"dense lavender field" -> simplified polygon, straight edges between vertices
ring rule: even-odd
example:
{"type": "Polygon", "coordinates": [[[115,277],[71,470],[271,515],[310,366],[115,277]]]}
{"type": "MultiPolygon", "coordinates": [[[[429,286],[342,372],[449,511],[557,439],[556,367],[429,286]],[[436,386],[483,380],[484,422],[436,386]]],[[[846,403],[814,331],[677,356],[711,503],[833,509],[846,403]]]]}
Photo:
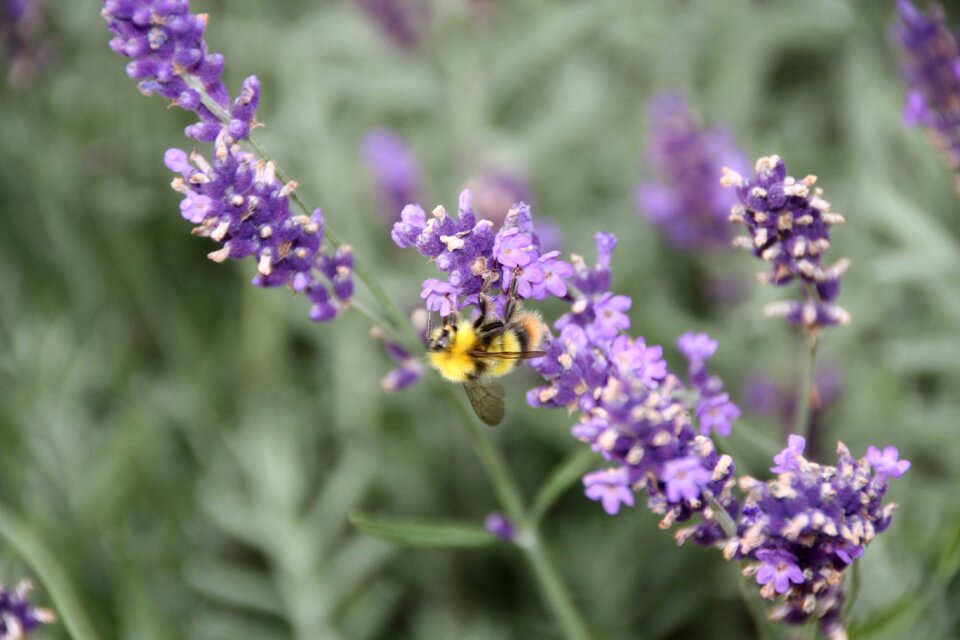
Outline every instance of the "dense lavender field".
{"type": "Polygon", "coordinates": [[[0,639],[350,640],[952,638],[960,636],[960,444],[960,49],[960,4],[875,0],[606,0],[557,2],[490,0],[115,0],[75,2],[4,0],[0,14],[0,221],[0,584],[0,639]],[[495,429],[451,379],[476,365],[483,394],[501,369],[506,415],[495,429]],[[475,348],[451,365],[443,326],[470,334],[483,306],[475,348]],[[521,339],[488,347],[483,331],[521,339]]]}

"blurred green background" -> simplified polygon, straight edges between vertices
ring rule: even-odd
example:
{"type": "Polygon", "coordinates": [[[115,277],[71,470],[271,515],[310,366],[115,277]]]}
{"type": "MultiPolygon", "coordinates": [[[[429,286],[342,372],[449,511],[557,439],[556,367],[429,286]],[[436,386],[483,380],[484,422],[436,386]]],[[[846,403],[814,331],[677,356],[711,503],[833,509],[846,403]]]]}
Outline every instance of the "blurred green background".
{"type": "MultiPolygon", "coordinates": [[[[305,300],[249,286],[253,263],[214,264],[204,257],[213,245],[190,234],[161,158],[169,146],[191,147],[181,134],[189,115],[141,96],[112,51],[97,1],[44,4],[51,58],[27,88],[0,87],[0,500],[54,552],[102,638],[493,639],[559,636],[518,554],[505,544],[474,551],[401,550],[351,529],[349,510],[480,522],[498,506],[455,414],[429,384],[386,396],[377,381],[393,366],[356,314],[325,326],[310,323],[305,300]]],[[[680,367],[673,341],[685,330],[707,331],[721,342],[714,366],[738,399],[748,379],[761,373],[789,386],[799,370],[800,338],[759,310],[787,293],[749,284],[761,266],[746,253],[689,254],[672,249],[633,209],[633,185],[653,176],[641,157],[647,140],[645,102],[661,89],[682,89],[708,125],[729,125],[749,157],[778,153],[792,175],[818,174],[826,197],[848,222],[835,230],[833,256],[852,259],[840,299],[855,321],[824,336],[819,354],[842,372],[842,393],[821,418],[822,450],[829,454],[839,438],[860,456],[868,445],[895,444],[914,467],[889,493],[902,508],[860,563],[862,580],[849,617],[852,638],[960,637],[958,505],[960,405],[960,217],[951,174],[923,133],[902,128],[903,91],[888,34],[892,4],[875,0],[571,1],[438,0],[419,4],[419,42],[398,48],[357,4],[345,1],[193,0],[192,10],[211,14],[208,43],[226,56],[228,87],[255,73],[263,82],[260,140],[407,312],[417,308],[420,282],[436,272],[417,255],[395,249],[387,233],[395,212],[379,212],[373,179],[359,153],[360,140],[371,127],[390,126],[411,143],[425,173],[422,204],[455,207],[459,189],[486,170],[515,172],[529,181],[536,213],[561,227],[565,249],[592,258],[595,230],[618,233],[614,288],[633,297],[633,331],[664,347],[671,364],[680,367]],[[711,278],[744,283],[746,294],[736,303],[712,304],[704,293],[711,278]]],[[[754,625],[737,592],[736,571],[713,550],[678,546],[642,505],[610,518],[575,485],[546,518],[542,532],[580,608],[599,638],[752,638],[754,625]]],[[[537,384],[530,371],[511,379],[507,422],[491,434],[530,497],[555,465],[578,448],[565,412],[528,409],[519,390],[537,384]]],[[[725,442],[742,472],[763,474],[770,456],[764,442],[785,440],[785,424],[744,410],[758,436],[737,432],[725,442]]],[[[13,547],[0,541],[0,576],[7,584],[34,575],[39,603],[51,603],[43,582],[13,547]]],[[[36,632],[36,638],[67,638],[59,623],[36,632]]],[[[960,2],[946,8],[960,26],[960,2]]]]}

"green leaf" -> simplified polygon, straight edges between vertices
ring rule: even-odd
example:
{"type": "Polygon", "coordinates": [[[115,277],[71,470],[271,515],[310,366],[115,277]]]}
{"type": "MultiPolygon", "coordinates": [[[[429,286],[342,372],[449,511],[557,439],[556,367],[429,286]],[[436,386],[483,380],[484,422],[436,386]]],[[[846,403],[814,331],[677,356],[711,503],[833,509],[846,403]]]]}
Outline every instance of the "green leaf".
{"type": "Polygon", "coordinates": [[[473,548],[486,546],[499,541],[496,537],[480,526],[444,521],[423,520],[375,517],[353,511],[348,520],[360,531],[387,541],[404,546],[431,548],[473,548]]]}

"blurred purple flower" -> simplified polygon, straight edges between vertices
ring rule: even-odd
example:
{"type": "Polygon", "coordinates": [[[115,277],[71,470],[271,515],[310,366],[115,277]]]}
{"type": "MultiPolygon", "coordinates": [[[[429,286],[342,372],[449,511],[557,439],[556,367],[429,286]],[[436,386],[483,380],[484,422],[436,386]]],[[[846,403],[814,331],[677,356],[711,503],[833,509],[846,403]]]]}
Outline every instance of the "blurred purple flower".
{"type": "Polygon", "coordinates": [[[8,63],[7,78],[10,85],[16,88],[26,88],[50,57],[52,48],[46,33],[44,16],[41,10],[39,0],[2,0],[0,7],[0,45],[4,49],[3,53],[8,63]]]}
{"type": "Polygon", "coordinates": [[[953,171],[960,171],[960,46],[954,33],[946,24],[943,8],[937,3],[930,4],[927,14],[921,11],[909,0],[896,0],[898,19],[892,30],[894,40],[899,44],[902,56],[901,71],[907,86],[907,98],[903,116],[904,122],[909,126],[921,125],[925,127],[948,161],[953,171]]]}
{"type": "Polygon", "coordinates": [[[874,469],[875,474],[879,477],[886,477],[899,478],[910,468],[911,462],[904,460],[899,460],[899,452],[894,446],[888,446],[884,448],[882,452],[875,447],[871,446],[867,450],[866,459],[874,469]]]}
{"type": "Polygon", "coordinates": [[[24,639],[41,625],[55,621],[53,613],[45,609],[32,606],[28,600],[29,593],[32,589],[32,584],[27,580],[21,580],[15,590],[11,591],[0,585],[0,637],[4,640],[20,640],[24,639]]]}
{"type": "Polygon", "coordinates": [[[414,48],[418,45],[423,31],[429,18],[425,5],[409,0],[354,0],[364,12],[397,47],[408,50],[414,48]]]}
{"type": "Polygon", "coordinates": [[[719,186],[722,166],[747,168],[746,158],[735,146],[731,132],[724,129],[705,129],[701,127],[689,105],[681,94],[667,91],[656,96],[649,103],[648,112],[649,116],[647,162],[662,177],[662,182],[641,183],[636,190],[636,204],[639,211],[652,223],[661,229],[671,243],[682,249],[703,249],[727,247],[730,235],[727,217],[736,197],[719,186]]]}
{"type": "Polygon", "coordinates": [[[484,525],[486,530],[506,542],[514,542],[516,535],[516,530],[512,522],[504,515],[498,512],[494,512],[487,515],[484,525]]]}
{"type": "Polygon", "coordinates": [[[414,202],[419,199],[422,181],[422,176],[419,163],[411,148],[398,134],[386,128],[379,128],[368,131],[364,136],[360,145],[362,157],[373,177],[376,186],[377,198],[384,219],[393,222],[407,203],[414,202]]]}
{"type": "MultiPolygon", "coordinates": [[[[508,212],[518,203],[525,202],[532,203],[532,192],[527,182],[520,174],[501,170],[486,170],[467,181],[467,186],[473,197],[473,206],[478,216],[491,221],[496,229],[501,226],[508,212]]],[[[545,246],[551,249],[557,249],[556,244],[548,243],[545,246]]],[[[538,229],[544,222],[540,221],[538,225],[538,229]]]]}

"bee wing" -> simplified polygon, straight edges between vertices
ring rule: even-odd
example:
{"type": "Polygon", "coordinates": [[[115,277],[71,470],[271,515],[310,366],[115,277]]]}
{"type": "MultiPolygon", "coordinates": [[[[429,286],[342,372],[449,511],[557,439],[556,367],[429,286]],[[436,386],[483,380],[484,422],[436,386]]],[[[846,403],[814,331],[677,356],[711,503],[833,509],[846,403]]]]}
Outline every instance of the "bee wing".
{"type": "Polygon", "coordinates": [[[472,351],[468,353],[473,357],[480,359],[511,360],[524,360],[542,357],[545,355],[545,351],[518,351],[502,352],[480,351],[472,351]]]}
{"type": "Polygon", "coordinates": [[[498,426],[504,417],[504,403],[505,391],[499,383],[492,381],[467,381],[463,385],[469,400],[477,416],[488,426],[498,426]]]}

